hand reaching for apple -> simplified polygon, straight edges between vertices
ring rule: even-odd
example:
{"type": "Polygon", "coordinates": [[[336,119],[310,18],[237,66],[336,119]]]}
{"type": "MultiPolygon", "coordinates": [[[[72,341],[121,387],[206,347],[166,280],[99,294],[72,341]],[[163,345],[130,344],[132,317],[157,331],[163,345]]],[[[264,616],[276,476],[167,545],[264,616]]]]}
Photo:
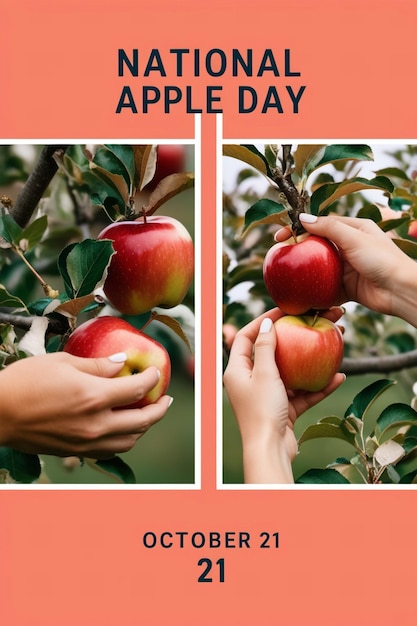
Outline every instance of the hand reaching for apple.
{"type": "MultiPolygon", "coordinates": [[[[346,379],[342,373],[335,374],[325,388],[317,392],[292,392],[286,390],[275,362],[275,353],[277,338],[273,324],[284,315],[279,309],[273,309],[250,323],[238,332],[233,342],[227,367],[224,374],[224,384],[241,433],[243,452],[244,478],[246,483],[293,483],[291,464],[297,452],[297,445],[294,433],[294,423],[299,415],[322,400],[338,387],[346,379]]],[[[331,322],[336,322],[342,314],[342,309],[335,307],[324,314],[331,322]]]]}
{"type": "Polygon", "coordinates": [[[0,427],[0,444],[28,453],[64,456],[76,455],[99,459],[110,458],[115,454],[129,450],[144,433],[164,416],[172,400],[169,396],[164,395],[156,402],[139,409],[121,409],[114,412],[113,407],[124,406],[138,401],[158,383],[159,373],[156,367],[149,367],[138,375],[116,377],[125,364],[125,354],[116,354],[109,358],[83,358],[61,352],[19,360],[0,372],[0,396],[2,400],[0,427]]]}
{"type": "MultiPolygon", "coordinates": [[[[338,216],[317,217],[309,214],[301,214],[300,219],[308,232],[331,240],[338,246],[344,261],[343,289],[339,301],[353,300],[379,312],[399,316],[417,327],[417,309],[416,304],[417,282],[416,264],[371,220],[338,216]]],[[[289,228],[283,228],[275,234],[276,241],[283,241],[290,236],[289,228]]]]}

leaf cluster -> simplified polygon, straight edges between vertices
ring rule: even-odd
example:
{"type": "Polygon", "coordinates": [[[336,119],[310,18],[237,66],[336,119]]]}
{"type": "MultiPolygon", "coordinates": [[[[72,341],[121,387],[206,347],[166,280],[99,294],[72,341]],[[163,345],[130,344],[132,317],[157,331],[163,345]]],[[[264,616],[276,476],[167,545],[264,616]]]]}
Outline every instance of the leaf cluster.
{"type": "Polygon", "coordinates": [[[417,479],[417,411],[405,403],[394,403],[383,409],[370,433],[366,434],[367,419],[370,407],[379,396],[396,382],[392,380],[381,379],[366,387],[357,394],[342,417],[334,416],[323,417],[318,423],[308,426],[298,440],[299,447],[307,441],[325,438],[339,439],[350,446],[353,454],[351,458],[338,458],[325,469],[311,469],[296,481],[303,484],[313,482],[338,483],[354,483],[377,484],[385,482],[400,483],[414,483],[417,479]]]}

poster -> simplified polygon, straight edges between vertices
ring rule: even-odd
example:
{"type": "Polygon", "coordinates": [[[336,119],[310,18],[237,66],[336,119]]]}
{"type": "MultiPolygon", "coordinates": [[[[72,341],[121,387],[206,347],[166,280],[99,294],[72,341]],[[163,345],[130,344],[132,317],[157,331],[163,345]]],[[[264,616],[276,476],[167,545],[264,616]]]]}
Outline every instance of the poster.
{"type": "Polygon", "coordinates": [[[289,485],[252,487],[223,481],[221,356],[218,349],[221,328],[222,144],[311,143],[416,144],[413,77],[415,2],[329,2],[264,2],[261,6],[253,1],[200,3],[183,0],[153,4],[129,1],[62,2],[18,0],[2,10],[2,97],[0,133],[1,143],[144,144],[174,143],[193,147],[195,161],[196,337],[193,478],[180,484],[112,485],[20,485],[0,488],[1,534],[0,609],[3,623],[13,626],[60,624],[175,626],[307,624],[413,624],[413,580],[408,571],[415,557],[414,536],[416,501],[413,485],[347,487],[289,485]],[[248,77],[237,60],[250,50],[253,67],[248,77]]]}

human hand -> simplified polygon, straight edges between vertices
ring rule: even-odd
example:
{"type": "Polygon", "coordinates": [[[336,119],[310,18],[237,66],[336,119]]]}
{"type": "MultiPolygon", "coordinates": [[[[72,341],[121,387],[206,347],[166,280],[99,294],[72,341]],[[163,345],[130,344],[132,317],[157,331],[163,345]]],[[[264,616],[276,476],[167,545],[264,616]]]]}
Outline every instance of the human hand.
{"type": "MultiPolygon", "coordinates": [[[[338,387],[345,379],[344,374],[336,374],[327,387],[318,393],[286,391],[275,362],[276,334],[273,330],[273,323],[284,315],[279,309],[273,309],[253,321],[238,332],[233,342],[227,367],[224,374],[224,385],[239,426],[242,440],[245,483],[293,483],[291,464],[297,452],[297,444],[294,432],[294,424],[298,416],[322,400],[338,387]]],[[[326,317],[336,323],[343,311],[338,306],[326,313],[326,317]]]]}
{"type": "MultiPolygon", "coordinates": [[[[340,302],[353,300],[381,313],[401,316],[415,325],[417,321],[416,311],[416,265],[372,220],[332,215],[318,218],[310,214],[301,214],[300,219],[307,232],[330,239],[337,245],[344,259],[343,291],[340,295],[340,302]]],[[[282,241],[288,238],[291,234],[288,228],[283,228],[275,234],[276,241],[282,241]]]]}
{"type": "Polygon", "coordinates": [[[115,454],[128,451],[149,428],[163,417],[173,399],[165,395],[155,403],[140,409],[112,409],[137,401],[156,385],[160,374],[154,366],[139,374],[114,378],[123,367],[126,356],[121,354],[108,358],[81,358],[60,352],[18,360],[0,373],[1,418],[0,423],[0,444],[28,453],[49,454],[60,456],[83,456],[98,459],[110,458],[115,454]]]}

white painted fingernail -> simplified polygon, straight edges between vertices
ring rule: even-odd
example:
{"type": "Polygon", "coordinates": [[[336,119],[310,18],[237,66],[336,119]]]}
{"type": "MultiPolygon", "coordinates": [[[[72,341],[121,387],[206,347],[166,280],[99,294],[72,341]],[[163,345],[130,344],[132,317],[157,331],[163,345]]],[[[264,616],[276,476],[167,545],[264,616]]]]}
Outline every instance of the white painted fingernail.
{"type": "Polygon", "coordinates": [[[161,373],[159,369],[157,369],[157,373],[158,379],[159,380],[161,376],[161,373]]]}
{"type": "Polygon", "coordinates": [[[311,214],[307,213],[300,213],[299,216],[300,221],[305,223],[309,223],[311,224],[316,222],[317,220],[318,219],[316,215],[311,214]]]}
{"type": "Polygon", "coordinates": [[[259,330],[259,334],[261,334],[269,332],[272,326],[273,321],[269,318],[264,318],[261,323],[260,329],[259,330]]]}
{"type": "Polygon", "coordinates": [[[172,397],[170,397],[168,407],[169,408],[172,404],[174,400],[174,398],[172,397]]]}
{"type": "Polygon", "coordinates": [[[122,352],[118,352],[120,353],[116,353],[108,357],[110,361],[111,361],[114,363],[122,363],[126,361],[127,360],[127,356],[126,353],[122,352]]]}

